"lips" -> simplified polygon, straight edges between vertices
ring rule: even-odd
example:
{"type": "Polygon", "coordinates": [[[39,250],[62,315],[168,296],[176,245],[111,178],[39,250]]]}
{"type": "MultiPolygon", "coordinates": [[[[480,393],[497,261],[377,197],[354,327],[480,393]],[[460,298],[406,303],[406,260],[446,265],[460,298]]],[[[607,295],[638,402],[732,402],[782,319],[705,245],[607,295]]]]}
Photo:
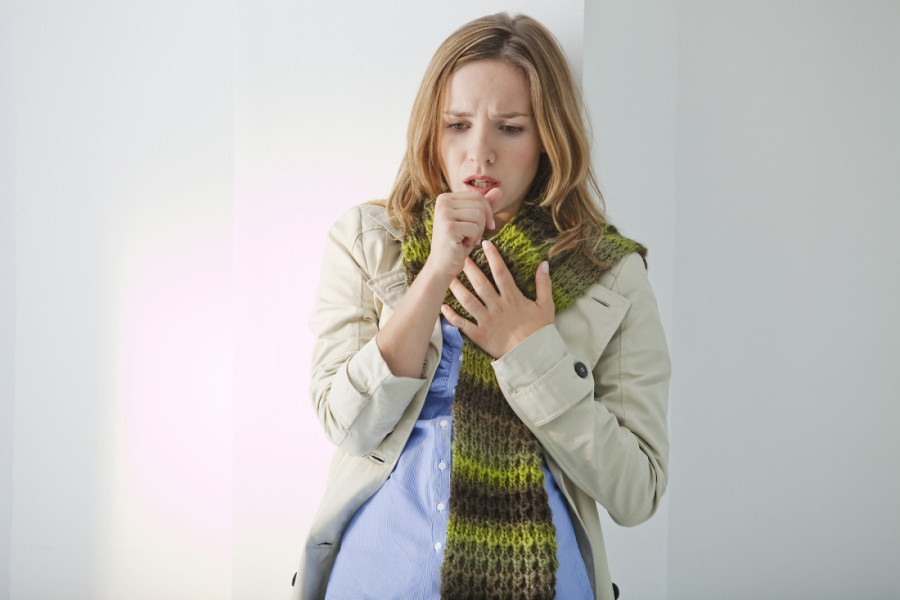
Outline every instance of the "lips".
{"type": "Polygon", "coordinates": [[[499,186],[500,182],[486,175],[473,175],[466,179],[464,183],[465,183],[467,189],[483,194],[485,194],[492,189],[499,186]]]}

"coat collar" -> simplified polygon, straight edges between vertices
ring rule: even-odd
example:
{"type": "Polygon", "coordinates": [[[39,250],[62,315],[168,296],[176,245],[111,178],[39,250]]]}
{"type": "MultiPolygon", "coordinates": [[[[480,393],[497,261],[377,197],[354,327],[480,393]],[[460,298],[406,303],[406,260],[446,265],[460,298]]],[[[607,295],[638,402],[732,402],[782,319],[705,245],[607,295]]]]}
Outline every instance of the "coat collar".
{"type": "Polygon", "coordinates": [[[380,225],[396,240],[400,240],[403,235],[402,227],[399,226],[392,221],[387,214],[387,210],[372,213],[371,218],[380,225]]]}

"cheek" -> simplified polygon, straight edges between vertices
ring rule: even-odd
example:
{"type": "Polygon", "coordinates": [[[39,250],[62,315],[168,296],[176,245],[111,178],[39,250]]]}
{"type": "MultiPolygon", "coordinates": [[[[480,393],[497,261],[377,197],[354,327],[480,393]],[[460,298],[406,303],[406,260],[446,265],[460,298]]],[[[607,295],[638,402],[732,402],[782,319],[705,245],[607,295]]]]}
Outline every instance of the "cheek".
{"type": "Polygon", "coordinates": [[[536,171],[539,164],[540,156],[539,144],[529,144],[520,148],[516,155],[516,161],[520,168],[529,172],[536,171]]]}
{"type": "Polygon", "coordinates": [[[439,145],[440,161],[442,170],[446,173],[447,169],[452,166],[453,162],[452,144],[451,144],[446,140],[442,140],[439,145]]]}

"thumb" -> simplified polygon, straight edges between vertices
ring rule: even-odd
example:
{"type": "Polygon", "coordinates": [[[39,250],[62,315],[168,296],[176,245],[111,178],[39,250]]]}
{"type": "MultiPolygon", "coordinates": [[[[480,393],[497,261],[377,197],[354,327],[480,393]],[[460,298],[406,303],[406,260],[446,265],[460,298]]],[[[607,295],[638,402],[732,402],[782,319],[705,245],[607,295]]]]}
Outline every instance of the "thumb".
{"type": "Polygon", "coordinates": [[[499,205],[502,195],[502,190],[498,187],[494,187],[484,195],[484,204],[487,228],[492,231],[496,229],[496,224],[493,215],[491,201],[495,205],[499,205]]]}
{"type": "Polygon", "coordinates": [[[535,275],[536,293],[536,303],[541,306],[548,306],[553,307],[552,288],[552,283],[549,271],[549,264],[546,260],[539,264],[535,275]]]}

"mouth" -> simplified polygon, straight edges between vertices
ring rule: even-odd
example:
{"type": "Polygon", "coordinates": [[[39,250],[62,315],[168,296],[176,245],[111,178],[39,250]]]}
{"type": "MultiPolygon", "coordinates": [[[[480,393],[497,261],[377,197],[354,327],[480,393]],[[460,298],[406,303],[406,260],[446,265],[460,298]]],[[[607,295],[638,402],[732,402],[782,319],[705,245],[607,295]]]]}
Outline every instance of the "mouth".
{"type": "Polygon", "coordinates": [[[464,183],[469,190],[478,192],[482,194],[485,194],[495,187],[499,187],[500,182],[492,178],[485,176],[477,175],[466,179],[464,183]]]}

